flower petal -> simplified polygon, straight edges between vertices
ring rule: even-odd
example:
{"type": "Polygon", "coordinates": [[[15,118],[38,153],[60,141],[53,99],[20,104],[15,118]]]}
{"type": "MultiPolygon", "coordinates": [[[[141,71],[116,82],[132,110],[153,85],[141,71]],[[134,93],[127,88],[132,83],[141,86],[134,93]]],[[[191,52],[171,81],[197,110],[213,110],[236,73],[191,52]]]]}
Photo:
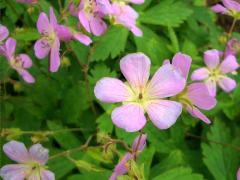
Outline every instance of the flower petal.
{"type": "Polygon", "coordinates": [[[216,96],[216,91],[217,87],[216,82],[211,80],[207,80],[206,83],[205,83],[208,89],[210,96],[216,97],[214,96],[216,96]]]}
{"type": "Polygon", "coordinates": [[[129,0],[130,2],[136,4],[140,4],[144,3],[144,0],[129,0]]]}
{"type": "Polygon", "coordinates": [[[172,65],[168,64],[161,66],[155,74],[149,84],[147,88],[148,96],[152,98],[161,98],[173,96],[177,94],[183,90],[184,89],[186,80],[181,76],[179,71],[172,65]]]}
{"type": "Polygon", "coordinates": [[[118,127],[124,129],[128,132],[135,132],[143,128],[146,123],[146,119],[144,115],[144,111],[139,105],[135,104],[126,104],[114,109],[113,113],[112,111],[112,117],[111,115],[114,124],[118,127]]]}
{"type": "Polygon", "coordinates": [[[83,44],[87,46],[91,44],[92,42],[91,38],[86,35],[82,33],[79,32],[74,34],[74,38],[83,44]]]}
{"type": "Polygon", "coordinates": [[[193,104],[201,109],[208,110],[212,109],[216,104],[217,102],[215,98],[211,96],[210,95],[206,86],[204,83],[193,83],[188,86],[187,93],[188,98],[190,99],[193,104]]]}
{"type": "Polygon", "coordinates": [[[194,70],[191,76],[191,80],[195,81],[199,81],[207,79],[209,77],[209,73],[210,73],[208,69],[206,68],[198,68],[200,69],[196,69],[195,72],[194,70]]]}
{"type": "Polygon", "coordinates": [[[41,180],[55,180],[55,176],[54,173],[48,170],[42,170],[41,173],[41,180]]]}
{"type": "Polygon", "coordinates": [[[228,11],[225,7],[219,4],[217,4],[211,7],[211,8],[215,13],[219,13],[226,14],[228,11]]]}
{"type": "Polygon", "coordinates": [[[84,10],[81,10],[80,12],[79,10],[78,17],[81,24],[84,28],[86,31],[90,33],[91,32],[90,28],[89,21],[86,16],[84,12],[84,10]]]}
{"type": "Polygon", "coordinates": [[[44,58],[49,54],[51,46],[50,48],[50,46],[49,42],[45,39],[40,39],[35,43],[34,48],[35,55],[38,59],[42,59],[44,58]]]}
{"type": "Polygon", "coordinates": [[[146,106],[146,110],[148,114],[150,119],[157,128],[162,129],[166,129],[170,127],[175,123],[177,119],[180,115],[182,111],[182,105],[179,103],[174,101],[164,100],[155,100],[155,101],[148,102],[150,103],[146,106]]]}
{"type": "Polygon", "coordinates": [[[58,24],[57,21],[57,19],[54,13],[54,11],[52,7],[50,7],[49,14],[50,18],[50,22],[53,27],[56,28],[58,24]]]}
{"type": "Polygon", "coordinates": [[[104,102],[109,103],[122,102],[128,100],[130,97],[131,99],[131,93],[126,85],[121,81],[115,78],[113,78],[105,77],[98,81],[94,89],[95,96],[101,101],[104,102]]]}
{"type": "Polygon", "coordinates": [[[3,150],[5,153],[10,159],[20,163],[25,163],[29,161],[30,159],[28,152],[24,144],[16,141],[11,141],[7,143],[3,146],[3,150]]]}
{"type": "Polygon", "coordinates": [[[218,82],[220,87],[226,92],[229,92],[233,90],[234,88],[235,90],[236,85],[236,81],[228,77],[224,76],[225,77],[221,77],[218,82]]]}
{"type": "Polygon", "coordinates": [[[20,75],[21,75],[25,82],[30,83],[34,83],[35,82],[35,78],[26,70],[24,69],[20,69],[22,70],[17,70],[20,75]]]}
{"type": "Polygon", "coordinates": [[[92,16],[89,22],[91,30],[92,33],[96,36],[101,36],[107,29],[107,25],[101,18],[92,16]]]}
{"type": "Polygon", "coordinates": [[[0,42],[4,40],[8,37],[9,33],[8,29],[4,26],[0,25],[0,42]]]}
{"type": "Polygon", "coordinates": [[[6,54],[8,59],[11,59],[14,55],[16,47],[16,40],[12,38],[8,38],[6,42],[5,41],[6,54]]]}
{"type": "Polygon", "coordinates": [[[182,74],[185,79],[187,80],[188,75],[190,68],[192,60],[193,59],[189,56],[181,53],[178,53],[173,57],[172,64],[173,65],[178,68],[179,68],[179,70],[182,74]]]}
{"type": "Polygon", "coordinates": [[[120,69],[124,76],[132,87],[133,88],[144,88],[148,80],[150,71],[150,64],[151,64],[150,60],[147,56],[142,53],[133,53],[123,57],[120,61],[120,69]]]}
{"type": "Polygon", "coordinates": [[[57,25],[55,28],[55,29],[57,33],[58,38],[62,41],[67,42],[71,40],[73,36],[73,35],[69,28],[63,25],[57,25]]]}
{"type": "Polygon", "coordinates": [[[0,175],[3,179],[4,180],[24,180],[30,172],[32,170],[31,167],[32,166],[21,164],[12,164],[4,166],[0,169],[0,175]]]}
{"type": "Polygon", "coordinates": [[[237,180],[240,180],[240,169],[239,167],[237,174],[237,180]]]}
{"type": "Polygon", "coordinates": [[[200,110],[195,107],[187,107],[187,110],[192,116],[201,120],[207,124],[210,124],[211,122],[203,113],[202,114],[200,110]]]}
{"type": "Polygon", "coordinates": [[[232,0],[223,0],[224,7],[225,5],[228,9],[233,10],[239,12],[240,12],[240,3],[236,1],[232,0]]]}
{"type": "Polygon", "coordinates": [[[48,156],[49,150],[45,148],[40,144],[36,144],[32,146],[31,147],[29,150],[30,156],[31,154],[32,159],[38,162],[43,165],[47,163],[48,159],[48,156]]]}
{"type": "Polygon", "coordinates": [[[41,12],[37,21],[37,28],[39,32],[40,33],[45,35],[46,34],[50,34],[51,27],[49,21],[49,20],[46,14],[42,12],[41,12]]]}
{"type": "Polygon", "coordinates": [[[143,34],[142,30],[139,28],[134,24],[134,26],[133,24],[130,28],[130,31],[136,36],[141,37],[143,34]]]}
{"type": "Polygon", "coordinates": [[[50,66],[49,68],[50,72],[56,72],[58,69],[60,65],[60,42],[58,38],[55,38],[54,44],[53,45],[51,49],[50,56],[50,66]]]}
{"type": "Polygon", "coordinates": [[[219,64],[220,58],[220,54],[218,50],[214,49],[212,50],[205,51],[204,56],[204,61],[208,68],[212,69],[217,67],[219,64]]]}
{"type": "Polygon", "coordinates": [[[232,72],[239,68],[239,65],[235,56],[231,55],[228,55],[221,64],[220,66],[221,72],[225,74],[226,73],[232,72]]]}
{"type": "Polygon", "coordinates": [[[23,62],[23,66],[21,67],[26,68],[30,68],[32,65],[32,61],[30,57],[26,54],[20,54],[16,57],[19,57],[22,62],[23,62]]]}
{"type": "Polygon", "coordinates": [[[146,134],[142,134],[141,138],[140,140],[140,135],[135,138],[132,148],[134,151],[141,151],[145,148],[147,136],[146,134]]]}

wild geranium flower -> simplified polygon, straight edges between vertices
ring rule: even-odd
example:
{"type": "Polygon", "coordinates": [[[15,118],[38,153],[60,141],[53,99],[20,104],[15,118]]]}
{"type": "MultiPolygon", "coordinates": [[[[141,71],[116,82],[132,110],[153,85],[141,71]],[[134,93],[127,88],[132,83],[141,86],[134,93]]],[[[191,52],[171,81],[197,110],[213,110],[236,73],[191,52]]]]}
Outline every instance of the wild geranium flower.
{"type": "Polygon", "coordinates": [[[60,41],[65,41],[65,42],[70,40],[73,38],[78,40],[83,43],[83,44],[88,45],[91,43],[91,39],[88,37],[78,32],[74,33],[71,32],[69,28],[63,25],[58,25],[57,20],[52,7],[51,6],[49,13],[50,17],[50,21],[49,21],[47,16],[44,12],[40,13],[37,23],[37,26],[38,30],[42,37],[36,42],[34,46],[35,54],[37,58],[41,59],[45,58],[50,52],[50,61],[49,70],[52,72],[56,72],[58,69],[60,65],[60,56],[59,52],[60,48],[60,41]]]}
{"type": "Polygon", "coordinates": [[[147,135],[143,134],[140,140],[140,136],[136,137],[132,146],[132,153],[129,152],[124,155],[122,159],[116,166],[114,170],[114,171],[109,179],[110,180],[117,180],[117,177],[123,175],[128,172],[128,163],[131,159],[135,159],[139,154],[145,147],[146,143],[147,135]]]}
{"type": "Polygon", "coordinates": [[[27,4],[34,4],[38,3],[38,0],[17,0],[17,2],[27,4]]]}
{"type": "Polygon", "coordinates": [[[2,45],[3,41],[8,37],[9,33],[8,29],[4,26],[0,24],[0,45],[2,45]]]}
{"type": "Polygon", "coordinates": [[[228,41],[225,53],[225,56],[232,55],[236,56],[239,51],[240,53],[240,43],[236,38],[232,38],[232,39],[228,41]]]}
{"type": "MultiPolygon", "coordinates": [[[[216,99],[210,95],[206,86],[204,83],[193,83],[187,86],[186,86],[184,90],[175,97],[173,98],[180,102],[187,111],[194,117],[198,118],[208,124],[210,123],[210,120],[198,109],[208,110],[212,109],[216,104],[216,99]]],[[[181,53],[177,53],[173,58],[172,61],[172,65],[176,67],[181,73],[183,77],[187,80],[192,60],[190,56],[181,53]]],[[[169,61],[165,61],[165,64],[170,63],[169,61]]]]}
{"type": "Polygon", "coordinates": [[[94,35],[99,36],[103,34],[106,30],[107,28],[107,24],[103,21],[104,14],[101,10],[100,6],[98,5],[97,0],[82,0],[79,5],[78,10],[78,16],[80,23],[84,28],[87,32],[91,33],[94,35]]]}
{"type": "Polygon", "coordinates": [[[185,79],[180,75],[178,70],[173,66],[169,64],[161,66],[150,81],[148,81],[150,72],[150,59],[142,53],[134,53],[126,56],[120,60],[120,68],[127,81],[125,84],[121,80],[114,78],[106,77],[97,82],[94,91],[97,98],[102,101],[108,103],[113,103],[122,102],[122,106],[115,109],[112,113],[112,119],[114,124],[120,128],[122,128],[129,132],[137,131],[143,128],[147,121],[144,115],[146,112],[153,124],[160,129],[167,129],[175,123],[182,110],[182,105],[177,102],[165,99],[165,98],[173,96],[182,91],[185,85],[185,79]]]}
{"type": "Polygon", "coordinates": [[[23,143],[15,141],[11,141],[9,142],[3,146],[3,150],[8,157],[12,160],[17,162],[19,164],[12,164],[3,166],[0,170],[0,175],[3,179],[4,180],[24,180],[22,179],[31,180],[53,180],[55,179],[54,175],[51,171],[47,170],[46,171],[46,166],[45,166],[48,160],[48,149],[44,148],[41,144],[36,144],[30,147],[29,151],[28,151],[23,143]]]}
{"type": "Polygon", "coordinates": [[[206,84],[208,89],[211,96],[216,96],[216,91],[217,83],[225,92],[229,92],[233,90],[236,86],[236,82],[232,79],[227,76],[227,74],[235,71],[239,66],[237,62],[236,57],[232,55],[228,55],[228,56],[224,58],[224,59],[220,64],[220,59],[222,55],[222,53],[217,50],[213,49],[215,50],[209,50],[204,53],[204,61],[207,66],[206,68],[200,68],[194,71],[191,77],[192,81],[202,81],[206,84]]]}
{"type": "Polygon", "coordinates": [[[212,5],[212,10],[217,13],[225,14],[229,15],[234,16],[238,13],[240,12],[240,3],[236,2],[238,1],[230,0],[223,0],[222,3],[223,1],[223,5],[219,4],[217,4],[213,6],[212,5]]]}
{"type": "Polygon", "coordinates": [[[34,83],[35,81],[34,77],[27,71],[32,65],[32,61],[30,57],[26,54],[23,54],[15,55],[16,41],[16,40],[12,38],[8,38],[4,45],[2,46],[0,46],[0,54],[6,57],[11,67],[16,70],[21,77],[28,83],[34,83]]]}

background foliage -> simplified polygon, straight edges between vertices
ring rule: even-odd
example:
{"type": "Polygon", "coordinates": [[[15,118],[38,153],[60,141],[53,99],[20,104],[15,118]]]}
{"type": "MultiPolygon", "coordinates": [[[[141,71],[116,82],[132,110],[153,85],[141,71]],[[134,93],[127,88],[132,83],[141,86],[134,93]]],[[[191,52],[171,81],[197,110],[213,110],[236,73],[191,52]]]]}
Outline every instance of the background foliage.
{"type": "MultiPolygon", "coordinates": [[[[76,148],[84,144],[89,137],[93,137],[87,149],[70,153],[73,160],[63,157],[58,157],[49,161],[49,167],[55,174],[57,179],[71,180],[86,179],[107,179],[110,175],[119,158],[114,152],[119,152],[121,157],[125,151],[122,147],[113,145],[106,154],[98,145],[103,137],[110,136],[114,138],[123,140],[130,145],[137,133],[127,133],[113,126],[110,116],[113,105],[100,104],[93,95],[93,89],[96,82],[102,77],[109,76],[122,78],[119,69],[119,61],[125,54],[139,51],[148,55],[152,61],[152,72],[156,70],[162,63],[164,59],[171,59],[174,54],[180,51],[190,55],[193,59],[192,70],[203,66],[202,56],[204,51],[211,48],[224,50],[224,31],[229,28],[228,19],[223,16],[218,16],[211,11],[204,0],[145,0],[145,4],[133,6],[140,14],[138,24],[144,32],[143,37],[134,37],[126,28],[119,26],[111,26],[102,37],[93,37],[94,43],[89,47],[84,46],[78,42],[72,42],[61,46],[62,62],[60,70],[56,73],[48,73],[48,63],[45,59],[41,61],[35,58],[33,50],[33,44],[39,37],[36,27],[36,23],[39,13],[38,7],[33,7],[16,3],[14,0],[0,0],[0,22],[9,28],[12,37],[18,40],[17,52],[27,52],[31,57],[34,64],[30,71],[36,78],[36,83],[32,85],[25,84],[9,66],[4,58],[0,56],[1,104],[1,128],[18,128],[24,131],[34,131],[40,133],[33,136],[26,133],[21,137],[18,129],[12,129],[11,138],[20,140],[29,145],[34,141],[42,140],[45,147],[49,148],[51,155],[70,149],[76,148]],[[39,131],[49,131],[56,132],[46,137],[39,131]],[[78,128],[74,131],[61,131],[65,129],[71,129],[78,128]],[[220,26],[217,22],[222,22],[224,18],[224,26],[220,26]]],[[[240,76],[236,75],[238,86],[232,93],[228,94],[219,91],[217,98],[218,102],[217,106],[206,114],[212,119],[212,125],[206,125],[198,120],[184,113],[174,126],[162,132],[149,123],[145,130],[148,135],[148,144],[138,160],[138,166],[144,165],[144,173],[145,179],[162,180],[199,180],[203,179],[234,180],[240,161],[240,76]]],[[[58,2],[49,0],[40,0],[40,5],[46,13],[51,5],[60,13],[58,2]]],[[[1,152],[0,158],[1,166],[10,162],[1,152]]],[[[240,30],[238,25],[233,35],[240,40],[240,30]]],[[[1,145],[6,142],[6,137],[1,135],[1,145]]],[[[67,5],[67,0],[62,0],[63,7],[67,5]]],[[[74,20],[69,19],[68,24],[75,24],[74,20]]]]}

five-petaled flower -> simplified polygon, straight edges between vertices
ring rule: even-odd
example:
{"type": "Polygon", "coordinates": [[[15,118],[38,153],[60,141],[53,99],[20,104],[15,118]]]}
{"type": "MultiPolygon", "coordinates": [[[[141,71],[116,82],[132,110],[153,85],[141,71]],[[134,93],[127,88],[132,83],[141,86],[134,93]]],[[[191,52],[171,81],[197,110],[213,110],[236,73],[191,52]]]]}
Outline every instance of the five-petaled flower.
{"type": "Polygon", "coordinates": [[[220,13],[229,15],[234,16],[238,13],[240,12],[240,3],[236,2],[238,1],[230,0],[223,0],[222,3],[223,1],[223,5],[219,4],[217,4],[213,6],[212,5],[212,10],[217,13],[220,13]]]}
{"type": "Polygon", "coordinates": [[[9,63],[11,67],[17,71],[20,76],[28,83],[34,83],[35,81],[34,77],[26,70],[32,66],[32,61],[30,57],[26,54],[23,54],[15,55],[16,44],[16,40],[12,38],[8,38],[4,45],[0,46],[0,55],[1,55],[5,56],[9,63]]]}
{"type": "Polygon", "coordinates": [[[150,59],[145,55],[141,53],[134,53],[128,55],[121,59],[120,64],[120,68],[127,81],[125,84],[121,80],[114,78],[106,77],[97,82],[94,91],[97,98],[102,101],[108,103],[113,103],[122,102],[123,105],[113,110],[112,115],[113,123],[120,128],[122,128],[129,132],[137,131],[143,128],[147,121],[147,119],[144,114],[147,113],[154,125],[161,129],[166,129],[173,125],[182,111],[182,106],[180,103],[165,99],[168,97],[174,96],[183,90],[186,80],[181,76],[179,71],[173,66],[169,64],[164,65],[158,69],[158,70],[149,82],[148,81],[150,73],[150,59]]]}
{"type": "Polygon", "coordinates": [[[120,176],[128,172],[128,162],[132,159],[136,160],[136,158],[139,154],[145,147],[146,143],[147,135],[143,134],[135,138],[135,139],[132,146],[132,152],[129,152],[125,154],[121,160],[116,166],[113,173],[112,174],[109,180],[116,180],[118,176],[120,176]]]}
{"type": "Polygon", "coordinates": [[[79,32],[71,32],[69,28],[63,25],[58,25],[57,20],[52,7],[51,7],[49,12],[50,16],[50,23],[47,16],[44,12],[40,13],[37,23],[37,28],[42,37],[35,44],[34,48],[36,57],[40,59],[42,59],[46,57],[49,53],[50,51],[50,63],[49,70],[52,72],[56,72],[58,69],[60,65],[60,53],[59,55],[60,47],[60,41],[64,41],[66,42],[71,40],[72,39],[76,39],[83,43],[83,44],[88,45],[91,43],[91,39],[87,36],[79,32]]]}
{"type": "Polygon", "coordinates": [[[206,68],[200,68],[194,71],[191,77],[192,81],[202,81],[206,84],[208,89],[211,96],[216,96],[216,89],[217,83],[225,92],[229,92],[233,90],[236,86],[236,82],[232,79],[227,76],[227,74],[235,71],[239,66],[237,62],[236,57],[232,55],[228,55],[228,56],[224,58],[224,59],[220,64],[220,58],[222,57],[222,53],[217,50],[213,49],[215,50],[209,50],[204,53],[204,61],[207,66],[206,68]]]}
{"type": "Polygon", "coordinates": [[[45,180],[54,180],[55,178],[54,174],[50,171],[46,169],[46,164],[48,160],[48,153],[49,151],[40,144],[38,144],[32,145],[28,151],[23,143],[15,141],[11,141],[9,142],[3,146],[3,150],[8,157],[12,160],[17,162],[19,164],[11,164],[3,166],[0,170],[0,175],[3,179],[4,180],[24,180],[22,179],[31,180],[40,180],[38,179],[45,180]]]}
{"type": "MultiPolygon", "coordinates": [[[[185,109],[194,117],[198,118],[206,123],[210,124],[210,120],[198,109],[208,110],[212,109],[216,104],[216,99],[210,95],[207,88],[205,84],[200,82],[198,83],[193,83],[186,86],[184,90],[175,97],[174,98],[182,104],[184,109],[185,109]]],[[[172,65],[179,69],[183,77],[187,80],[192,60],[190,56],[181,53],[177,53],[173,58],[172,61],[172,65]]],[[[165,61],[165,64],[170,63],[169,61],[165,61]]]]}

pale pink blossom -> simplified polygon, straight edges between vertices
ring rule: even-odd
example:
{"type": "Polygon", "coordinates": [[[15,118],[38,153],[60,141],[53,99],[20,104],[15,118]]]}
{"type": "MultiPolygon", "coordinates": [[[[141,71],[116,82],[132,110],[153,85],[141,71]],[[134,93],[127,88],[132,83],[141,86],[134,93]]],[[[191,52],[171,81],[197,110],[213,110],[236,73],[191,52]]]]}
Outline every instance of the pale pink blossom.
{"type": "Polygon", "coordinates": [[[224,58],[224,59],[220,64],[220,58],[221,60],[222,53],[217,50],[213,49],[215,50],[209,50],[204,53],[204,61],[207,67],[200,68],[196,70],[192,73],[191,79],[194,81],[202,81],[206,84],[208,89],[211,96],[216,96],[216,89],[218,84],[225,92],[231,92],[236,86],[236,81],[228,77],[227,74],[233,72],[239,68],[239,64],[237,62],[236,57],[232,55],[228,55],[228,56],[224,58]]]}
{"type": "Polygon", "coordinates": [[[8,37],[9,33],[8,29],[6,29],[8,28],[0,24],[0,46],[4,40],[8,37]]]}
{"type": "Polygon", "coordinates": [[[231,15],[235,15],[235,14],[240,12],[240,3],[236,2],[238,1],[232,0],[222,0],[223,4],[224,5],[218,4],[217,4],[213,6],[212,5],[212,10],[217,13],[219,13],[231,15]]]}
{"type": "Polygon", "coordinates": [[[237,180],[240,180],[240,169],[239,167],[237,174],[237,180]]]}
{"type": "Polygon", "coordinates": [[[8,38],[4,45],[0,46],[0,55],[3,55],[8,61],[11,67],[18,72],[19,75],[28,83],[34,83],[35,81],[34,77],[29,73],[27,69],[29,69],[32,65],[32,61],[30,57],[26,54],[21,54],[15,55],[16,44],[16,40],[12,38],[8,38]]]}
{"type": "Polygon", "coordinates": [[[41,179],[42,180],[55,180],[55,178],[54,174],[50,171],[46,169],[46,164],[48,160],[48,153],[49,151],[40,144],[36,144],[32,146],[27,150],[24,144],[20,142],[15,141],[11,141],[9,142],[3,146],[3,150],[8,157],[12,160],[17,162],[19,164],[11,164],[3,166],[0,170],[0,175],[3,179],[4,180],[37,180],[41,179]]]}
{"type": "Polygon", "coordinates": [[[116,166],[114,170],[114,171],[109,179],[110,180],[117,180],[117,177],[123,175],[128,172],[128,162],[132,159],[136,159],[136,158],[139,154],[145,147],[146,143],[147,135],[144,134],[141,136],[136,137],[132,146],[132,153],[129,152],[125,154],[121,160],[116,166]],[[141,139],[139,138],[141,137],[141,139]]]}
{"type": "Polygon", "coordinates": [[[169,64],[161,66],[157,71],[150,81],[148,81],[150,73],[150,59],[145,55],[141,53],[134,53],[128,55],[121,59],[120,64],[120,68],[124,76],[128,80],[124,84],[121,80],[114,78],[106,77],[97,82],[94,91],[97,98],[102,101],[108,103],[113,103],[122,102],[122,106],[116,108],[112,113],[112,118],[113,122],[117,127],[122,128],[129,132],[137,131],[143,128],[147,121],[147,120],[144,114],[146,113],[155,126],[156,126],[160,129],[167,129],[175,123],[182,110],[182,106],[180,103],[165,99],[168,97],[174,96],[183,90],[185,83],[185,79],[181,76],[179,71],[173,66],[169,64]]]}
{"type": "Polygon", "coordinates": [[[236,56],[240,51],[240,41],[239,41],[235,38],[230,39],[227,43],[227,46],[225,52],[224,56],[225,54],[225,56],[232,55],[236,56]]]}

